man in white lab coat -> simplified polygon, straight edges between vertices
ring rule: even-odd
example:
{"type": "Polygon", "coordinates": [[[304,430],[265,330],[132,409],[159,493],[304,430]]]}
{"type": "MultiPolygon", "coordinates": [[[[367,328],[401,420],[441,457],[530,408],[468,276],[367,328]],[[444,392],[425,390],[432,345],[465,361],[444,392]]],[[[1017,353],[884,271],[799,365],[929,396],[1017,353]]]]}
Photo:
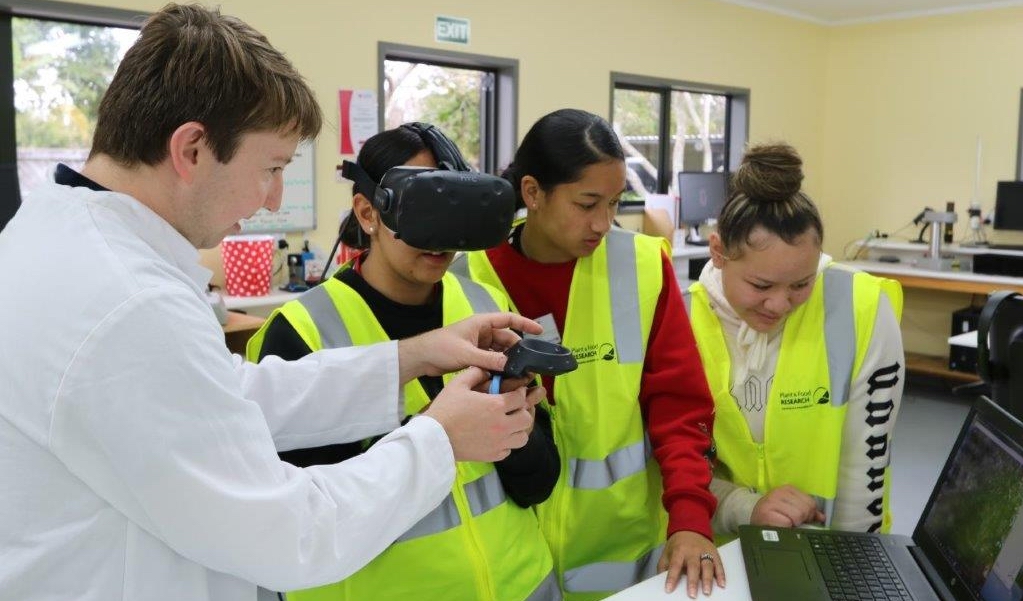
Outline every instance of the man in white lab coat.
{"type": "Polygon", "coordinates": [[[204,295],[210,272],[198,265],[198,248],[212,247],[261,207],[280,207],[283,171],[300,140],[315,137],[321,126],[321,112],[305,82],[263,36],[240,21],[200,7],[170,5],[152,17],[124,59],[101,105],[93,149],[81,173],[61,165],[54,180],[30,196],[0,236],[0,261],[18,280],[35,282],[31,291],[0,294],[0,599],[253,601],[257,584],[276,590],[299,589],[341,580],[367,562],[444,499],[452,484],[455,460],[496,461],[524,444],[533,421],[527,408],[541,395],[520,389],[494,395],[476,391],[505,360],[499,352],[517,338],[507,327],[539,332],[537,324],[509,314],[484,315],[406,341],[318,352],[294,363],[269,358],[253,366],[226,351],[222,331],[204,295]],[[393,430],[365,454],[344,463],[299,469],[277,459],[278,451],[361,439],[393,430]],[[424,374],[437,375],[469,366],[419,415],[400,428],[402,383],[424,374]]]}

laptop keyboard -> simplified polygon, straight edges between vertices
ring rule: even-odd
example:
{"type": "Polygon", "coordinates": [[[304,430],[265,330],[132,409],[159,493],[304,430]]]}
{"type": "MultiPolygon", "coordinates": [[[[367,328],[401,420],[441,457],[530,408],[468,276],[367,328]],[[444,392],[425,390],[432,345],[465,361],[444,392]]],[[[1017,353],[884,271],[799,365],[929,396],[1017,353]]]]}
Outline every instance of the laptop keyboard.
{"type": "Polygon", "coordinates": [[[878,540],[872,537],[852,536],[830,533],[826,535],[807,534],[832,601],[911,600],[911,596],[878,540]]]}

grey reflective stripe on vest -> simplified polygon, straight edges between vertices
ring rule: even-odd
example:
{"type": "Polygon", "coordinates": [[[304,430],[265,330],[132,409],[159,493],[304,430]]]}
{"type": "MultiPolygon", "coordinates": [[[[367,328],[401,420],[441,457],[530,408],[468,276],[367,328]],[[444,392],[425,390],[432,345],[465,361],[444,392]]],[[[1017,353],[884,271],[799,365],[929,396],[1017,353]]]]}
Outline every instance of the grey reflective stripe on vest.
{"type": "Polygon", "coordinates": [[[433,510],[399,537],[395,542],[401,542],[420,537],[439,533],[455,527],[461,523],[458,513],[457,507],[453,498],[449,493],[437,508],[433,510]]]}
{"type": "Polygon", "coordinates": [[[459,252],[449,266],[448,270],[449,272],[467,279],[470,278],[468,256],[466,252],[459,252]]]}
{"type": "MultiPolygon", "coordinates": [[[[440,533],[460,525],[461,521],[458,514],[458,509],[453,497],[449,493],[440,505],[428,514],[398,538],[396,542],[401,542],[423,536],[440,533]]],[[[463,486],[465,491],[472,516],[476,517],[504,503],[506,499],[505,494],[498,475],[494,470],[482,477],[463,486]]]]}
{"type": "Polygon", "coordinates": [[[505,502],[506,497],[498,475],[495,469],[484,476],[464,485],[464,489],[472,516],[476,517],[496,507],[505,502]]]}
{"type": "Polygon", "coordinates": [[[607,245],[606,249],[612,318],[618,360],[620,364],[643,362],[643,350],[640,311],[638,300],[638,277],[636,265],[636,252],[633,234],[613,228],[606,237],[607,245]]]}
{"type": "Polygon", "coordinates": [[[566,571],[564,575],[564,585],[566,592],[577,593],[611,591],[619,591],[656,574],[656,566],[663,549],[663,543],[633,562],[597,562],[566,571]]]}
{"type": "Polygon", "coordinates": [[[842,406],[848,401],[857,341],[853,302],[853,272],[838,268],[826,268],[824,272],[824,300],[825,316],[824,325],[830,383],[830,401],[832,406],[842,406]]]}
{"type": "Polygon", "coordinates": [[[552,570],[548,575],[524,601],[560,601],[562,597],[555,572],[552,570]]]}
{"type": "Polygon", "coordinates": [[[475,314],[481,313],[496,312],[500,309],[491,295],[479,284],[464,277],[456,276],[472,309],[475,314]]]}
{"type": "Polygon", "coordinates": [[[315,287],[298,297],[298,301],[308,312],[319,333],[323,348],[331,348],[352,347],[352,341],[351,336],[330,296],[323,285],[315,287]]]}
{"type": "Polygon", "coordinates": [[[650,446],[648,440],[645,436],[641,441],[614,451],[603,460],[589,460],[574,458],[569,459],[569,467],[568,481],[571,488],[586,489],[604,489],[609,487],[620,480],[644,470],[650,455],[650,446]]]}

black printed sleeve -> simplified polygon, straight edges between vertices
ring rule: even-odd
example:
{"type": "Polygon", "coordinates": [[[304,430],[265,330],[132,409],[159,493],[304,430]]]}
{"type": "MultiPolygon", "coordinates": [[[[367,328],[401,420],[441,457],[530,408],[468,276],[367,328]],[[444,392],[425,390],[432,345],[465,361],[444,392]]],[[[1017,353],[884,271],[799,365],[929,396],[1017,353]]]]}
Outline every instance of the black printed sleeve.
{"type": "Polygon", "coordinates": [[[264,337],[263,344],[259,352],[258,359],[262,360],[265,356],[277,356],[285,360],[296,360],[310,354],[312,351],[286,318],[280,314],[276,314],[268,326],[264,337]]]}
{"type": "Polygon", "coordinates": [[[547,499],[551,493],[560,474],[560,457],[554,441],[550,417],[544,409],[538,406],[535,413],[534,427],[526,444],[521,448],[513,450],[509,456],[503,460],[495,463],[496,470],[507,495],[520,507],[528,507],[539,503],[547,499]]]}

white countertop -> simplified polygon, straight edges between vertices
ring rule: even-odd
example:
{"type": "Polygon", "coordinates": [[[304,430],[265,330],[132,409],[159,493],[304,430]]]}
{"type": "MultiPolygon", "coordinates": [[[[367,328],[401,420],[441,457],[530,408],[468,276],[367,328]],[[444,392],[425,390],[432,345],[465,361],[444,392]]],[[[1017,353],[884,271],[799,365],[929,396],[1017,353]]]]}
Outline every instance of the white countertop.
{"type": "MultiPolygon", "coordinates": [[[[722,589],[715,586],[709,596],[704,595],[698,588],[697,599],[709,598],[721,601],[750,601],[751,597],[739,540],[734,540],[718,548],[725,571],[726,587],[722,589]]],[[[663,572],[605,599],[605,601],[652,601],[660,599],[679,601],[690,599],[686,593],[686,581],[684,576],[675,592],[668,594],[663,591],[666,573],[663,572]]]]}
{"type": "Polygon", "coordinates": [[[967,271],[943,270],[937,270],[918,268],[907,262],[899,262],[893,263],[878,261],[841,261],[841,263],[872,273],[908,276],[927,277],[956,281],[973,282],[988,284],[1003,284],[1013,286],[1019,286],[1022,278],[1014,277],[984,274],[980,274],[967,271]]]}
{"type": "Polygon", "coordinates": [[[298,297],[300,293],[294,292],[288,292],[277,290],[272,290],[269,294],[261,296],[233,296],[223,295],[224,303],[228,310],[247,309],[257,307],[274,307],[279,306],[288,301],[298,297]]]}
{"type": "MultiPolygon", "coordinates": [[[[875,250],[906,251],[914,251],[924,253],[929,250],[929,244],[925,243],[904,241],[895,241],[884,239],[872,239],[867,241],[859,240],[855,242],[856,246],[875,250]]],[[[986,245],[968,245],[941,243],[941,249],[942,253],[965,255],[988,254],[995,254],[1011,256],[1023,256],[1023,250],[1004,249],[992,248],[986,245]]]]}
{"type": "Polygon", "coordinates": [[[962,346],[972,348],[977,348],[978,344],[978,331],[971,331],[951,336],[947,339],[950,345],[962,346]]]}
{"type": "Polygon", "coordinates": [[[672,259],[679,258],[683,259],[696,258],[702,258],[709,257],[709,247],[704,245],[683,245],[672,246],[672,259]]]}

